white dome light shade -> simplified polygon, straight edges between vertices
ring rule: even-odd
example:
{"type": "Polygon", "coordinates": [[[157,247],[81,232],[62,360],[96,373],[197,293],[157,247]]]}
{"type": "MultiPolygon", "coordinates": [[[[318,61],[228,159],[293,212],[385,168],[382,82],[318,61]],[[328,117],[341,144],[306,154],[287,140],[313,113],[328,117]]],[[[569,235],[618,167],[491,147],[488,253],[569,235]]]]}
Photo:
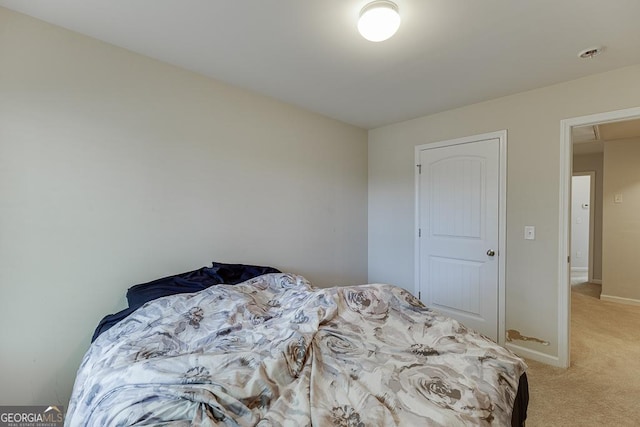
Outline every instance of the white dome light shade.
{"type": "Polygon", "coordinates": [[[396,4],[390,1],[381,0],[379,1],[374,1],[368,4],[362,9],[358,23],[358,29],[361,35],[366,39],[373,42],[378,42],[386,40],[393,36],[399,28],[401,20],[398,12],[398,8],[396,4]]]}

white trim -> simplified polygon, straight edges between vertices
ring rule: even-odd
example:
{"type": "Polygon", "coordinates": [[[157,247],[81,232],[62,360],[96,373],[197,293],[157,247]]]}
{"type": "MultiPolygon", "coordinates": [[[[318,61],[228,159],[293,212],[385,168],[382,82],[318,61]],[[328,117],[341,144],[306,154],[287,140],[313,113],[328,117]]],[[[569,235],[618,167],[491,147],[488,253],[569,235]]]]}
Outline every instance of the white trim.
{"type": "Polygon", "coordinates": [[[419,189],[420,177],[418,165],[420,164],[420,151],[424,149],[437,148],[494,139],[499,139],[499,144],[498,205],[498,283],[498,344],[505,345],[506,324],[505,320],[506,314],[506,231],[507,157],[507,129],[493,132],[454,139],[424,144],[415,147],[415,195],[414,262],[414,292],[417,296],[420,291],[420,247],[418,234],[420,226],[419,220],[420,216],[419,201],[420,187],[419,189]]]}
{"type": "Polygon", "coordinates": [[[571,216],[570,201],[570,187],[572,172],[572,143],[571,130],[573,126],[591,125],[640,118],[640,107],[626,109],[560,120],[560,168],[559,215],[558,290],[558,359],[560,367],[569,367],[570,363],[570,282],[567,258],[570,254],[570,220],[571,216]]]}
{"type": "Polygon", "coordinates": [[[420,186],[420,167],[421,169],[420,160],[420,146],[415,146],[414,163],[415,167],[414,174],[414,187],[415,191],[414,198],[414,295],[419,296],[420,290],[420,242],[419,238],[420,222],[420,186]]]}
{"type": "Polygon", "coordinates": [[[592,279],[591,278],[590,283],[596,284],[600,284],[600,285],[602,284],[602,280],[600,279],[592,279]]]}
{"type": "Polygon", "coordinates": [[[611,302],[624,304],[629,305],[640,305],[640,300],[636,299],[620,297],[601,294],[599,298],[603,301],[607,301],[611,302]]]}
{"type": "Polygon", "coordinates": [[[549,355],[535,350],[520,346],[511,342],[507,342],[504,346],[515,353],[517,355],[524,358],[537,361],[543,363],[554,366],[559,367],[563,367],[560,362],[558,357],[549,355]]]}
{"type": "Polygon", "coordinates": [[[570,274],[569,268],[570,244],[571,197],[570,190],[572,171],[572,163],[571,126],[563,119],[561,125],[560,166],[560,175],[559,198],[560,202],[559,227],[558,297],[558,366],[568,368],[570,364],[570,274]]]}
{"type": "Polygon", "coordinates": [[[498,286],[499,290],[498,295],[499,312],[498,321],[498,343],[504,346],[506,337],[506,259],[507,255],[506,246],[506,220],[507,208],[506,204],[507,186],[507,130],[503,130],[495,133],[499,135],[499,195],[499,210],[498,215],[499,227],[498,276],[498,286]]]}

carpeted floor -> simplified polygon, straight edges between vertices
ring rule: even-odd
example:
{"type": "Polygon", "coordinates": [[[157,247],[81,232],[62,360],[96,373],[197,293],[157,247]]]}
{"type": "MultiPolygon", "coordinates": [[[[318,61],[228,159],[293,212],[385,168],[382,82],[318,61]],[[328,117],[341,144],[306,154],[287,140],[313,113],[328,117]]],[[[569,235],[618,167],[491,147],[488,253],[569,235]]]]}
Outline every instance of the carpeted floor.
{"type": "Polygon", "coordinates": [[[574,426],[640,426],[640,306],[623,305],[599,300],[600,287],[591,283],[572,287],[572,327],[571,367],[567,370],[551,367],[528,359],[528,375],[530,390],[530,400],[527,427],[574,426]]]}

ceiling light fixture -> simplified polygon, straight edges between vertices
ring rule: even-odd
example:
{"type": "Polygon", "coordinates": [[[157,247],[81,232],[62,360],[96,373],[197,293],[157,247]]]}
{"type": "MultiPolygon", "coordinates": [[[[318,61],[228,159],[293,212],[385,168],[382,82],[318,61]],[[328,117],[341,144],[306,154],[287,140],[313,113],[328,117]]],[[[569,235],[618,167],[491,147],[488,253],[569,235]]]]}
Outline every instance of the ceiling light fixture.
{"type": "Polygon", "coordinates": [[[382,0],[378,0],[369,3],[362,8],[358,24],[358,29],[361,35],[366,39],[373,42],[378,42],[386,40],[393,36],[399,28],[401,19],[399,14],[397,5],[390,1],[382,0]]]}

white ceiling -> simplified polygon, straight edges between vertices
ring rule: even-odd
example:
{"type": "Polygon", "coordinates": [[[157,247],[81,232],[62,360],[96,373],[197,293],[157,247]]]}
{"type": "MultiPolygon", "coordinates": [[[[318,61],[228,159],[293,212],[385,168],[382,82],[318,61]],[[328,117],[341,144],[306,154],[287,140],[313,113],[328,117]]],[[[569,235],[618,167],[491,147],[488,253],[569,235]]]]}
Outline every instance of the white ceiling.
{"type": "Polygon", "coordinates": [[[640,0],[396,0],[402,17],[401,27],[393,39],[380,43],[367,42],[357,33],[356,24],[359,11],[368,0],[0,0],[0,5],[172,64],[365,128],[371,128],[617,68],[640,63],[640,0]],[[578,51],[597,45],[606,46],[605,53],[587,60],[577,58],[578,51]]]}

